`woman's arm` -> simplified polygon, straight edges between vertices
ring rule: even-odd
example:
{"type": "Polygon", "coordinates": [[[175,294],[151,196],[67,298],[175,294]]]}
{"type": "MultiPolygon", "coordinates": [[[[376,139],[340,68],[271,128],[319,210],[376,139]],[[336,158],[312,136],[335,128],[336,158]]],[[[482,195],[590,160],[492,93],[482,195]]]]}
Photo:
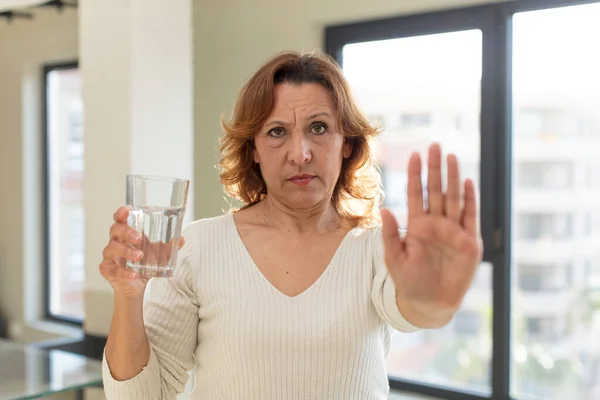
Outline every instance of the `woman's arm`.
{"type": "Polygon", "coordinates": [[[383,243],[380,226],[373,231],[371,243],[373,258],[374,277],[372,286],[371,297],[375,308],[381,318],[396,330],[402,332],[414,332],[422,329],[410,322],[407,318],[400,310],[397,299],[397,295],[394,283],[385,264],[383,250],[383,243]]]}
{"type": "Polygon", "coordinates": [[[133,399],[156,400],[176,399],[177,394],[184,392],[188,377],[187,372],[195,366],[194,353],[197,345],[198,313],[199,304],[193,289],[193,277],[192,268],[195,264],[193,250],[197,245],[198,240],[192,232],[196,231],[193,224],[184,231],[185,243],[178,255],[178,261],[173,277],[152,279],[148,284],[144,300],[115,298],[115,309],[103,361],[103,375],[104,387],[107,400],[133,399]]]}
{"type": "Polygon", "coordinates": [[[113,316],[105,350],[106,361],[110,364],[112,377],[118,381],[124,381],[132,378],[139,374],[148,363],[150,356],[150,346],[144,326],[143,313],[143,296],[139,296],[130,298],[115,296],[114,303],[113,316]]]}

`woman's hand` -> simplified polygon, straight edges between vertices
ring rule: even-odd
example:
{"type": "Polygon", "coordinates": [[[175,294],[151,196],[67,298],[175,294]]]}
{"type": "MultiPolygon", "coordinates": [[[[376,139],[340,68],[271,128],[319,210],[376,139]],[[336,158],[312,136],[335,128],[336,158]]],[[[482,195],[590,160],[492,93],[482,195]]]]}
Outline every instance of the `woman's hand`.
{"type": "MultiPolygon", "coordinates": [[[[101,275],[110,283],[116,296],[131,298],[142,297],[149,278],[141,277],[133,271],[126,268],[126,261],[130,261],[161,265],[166,263],[160,255],[170,254],[170,249],[164,249],[169,244],[154,244],[149,242],[147,237],[142,235],[134,229],[128,226],[127,222],[130,210],[126,207],[120,207],[113,216],[114,222],[110,229],[110,241],[103,251],[103,259],[99,266],[101,275]],[[145,249],[146,255],[140,249],[145,249]]],[[[183,246],[183,238],[180,238],[179,247],[183,246]]]]}
{"type": "Polygon", "coordinates": [[[398,307],[408,321],[422,328],[433,328],[442,326],[448,323],[460,305],[465,294],[482,259],[483,247],[478,225],[478,213],[474,186],[471,180],[464,181],[464,205],[461,204],[461,184],[457,159],[453,154],[447,157],[448,180],[446,193],[442,193],[441,156],[440,145],[434,144],[429,148],[428,173],[428,209],[423,207],[423,189],[421,181],[421,160],[419,154],[413,154],[409,162],[408,175],[408,220],[407,233],[404,239],[400,237],[396,220],[389,210],[382,210],[383,236],[385,251],[385,261],[396,288],[398,307]]]}

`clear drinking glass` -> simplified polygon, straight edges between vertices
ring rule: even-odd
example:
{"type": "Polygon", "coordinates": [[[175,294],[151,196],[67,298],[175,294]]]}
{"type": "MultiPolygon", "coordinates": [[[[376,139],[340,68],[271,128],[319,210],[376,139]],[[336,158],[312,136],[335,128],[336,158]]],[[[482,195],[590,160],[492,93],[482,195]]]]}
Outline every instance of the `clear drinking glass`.
{"type": "Polygon", "coordinates": [[[189,186],[188,180],[165,177],[141,175],[127,175],[127,204],[130,210],[128,221],[128,225],[138,231],[142,236],[142,241],[134,246],[143,252],[143,258],[138,261],[127,261],[127,268],[136,272],[141,277],[171,277],[176,264],[183,219],[185,211],[189,186]]]}

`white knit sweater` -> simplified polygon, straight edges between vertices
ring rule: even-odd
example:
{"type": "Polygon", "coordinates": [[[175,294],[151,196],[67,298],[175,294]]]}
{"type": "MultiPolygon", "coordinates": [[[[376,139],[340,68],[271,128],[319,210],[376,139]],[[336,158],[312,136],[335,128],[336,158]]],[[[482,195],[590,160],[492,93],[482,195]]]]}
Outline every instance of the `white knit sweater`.
{"type": "Polygon", "coordinates": [[[401,315],[397,307],[394,285],[383,262],[381,228],[370,229],[355,228],[346,235],[324,273],[309,289],[295,297],[288,297],[271,285],[254,264],[238,233],[232,215],[226,215],[194,222],[183,231],[186,243],[179,253],[178,265],[172,279],[151,279],[145,299],[144,320],[151,347],[150,362],[138,375],[128,381],[117,381],[112,378],[105,357],[103,363],[104,388],[107,400],[142,400],[175,399],[177,394],[183,391],[188,377],[186,371],[194,369],[195,387],[190,399],[256,399],[265,400],[324,399],[365,400],[386,399],[389,391],[385,361],[390,345],[391,327],[406,332],[418,330],[401,315]]]}

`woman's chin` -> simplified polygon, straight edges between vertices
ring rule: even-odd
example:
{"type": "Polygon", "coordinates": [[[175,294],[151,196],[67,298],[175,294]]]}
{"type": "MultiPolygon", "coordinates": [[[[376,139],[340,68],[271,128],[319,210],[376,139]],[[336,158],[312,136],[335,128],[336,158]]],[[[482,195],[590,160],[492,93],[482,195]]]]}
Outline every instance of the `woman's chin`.
{"type": "Polygon", "coordinates": [[[321,204],[325,203],[325,199],[324,196],[321,196],[316,193],[295,193],[290,196],[286,196],[285,203],[289,208],[298,210],[302,210],[311,209],[317,207],[321,204]]]}

